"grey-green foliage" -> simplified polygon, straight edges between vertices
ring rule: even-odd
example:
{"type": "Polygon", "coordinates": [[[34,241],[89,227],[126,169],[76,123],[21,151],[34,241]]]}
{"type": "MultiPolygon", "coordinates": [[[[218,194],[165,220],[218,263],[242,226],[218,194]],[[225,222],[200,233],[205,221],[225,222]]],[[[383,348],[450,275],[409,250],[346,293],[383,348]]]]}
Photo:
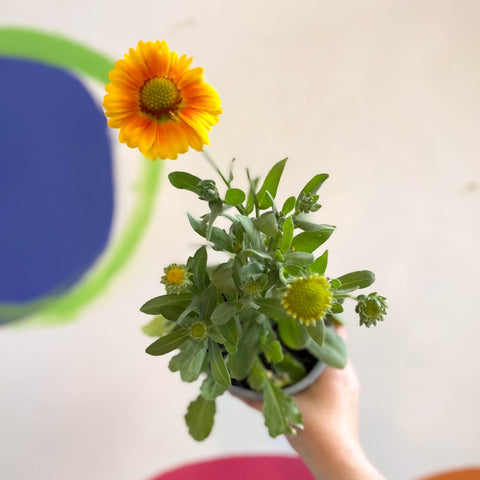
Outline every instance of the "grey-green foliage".
{"type": "MultiPolygon", "coordinates": [[[[320,189],[328,174],[316,174],[296,195],[287,198],[278,210],[276,203],[278,187],[287,162],[285,158],[273,166],[263,181],[248,174],[249,189],[245,191],[231,185],[234,178],[232,168],[225,176],[216,168],[226,186],[224,192],[210,179],[202,179],[185,172],[172,172],[168,178],[174,187],[192,192],[209,207],[201,218],[187,217],[194,231],[204,239],[205,244],[196,250],[184,263],[190,274],[187,292],[157,296],[144,304],[140,311],[157,317],[143,329],[148,335],[160,337],[145,350],[152,355],[163,355],[178,349],[178,353],[171,358],[169,366],[172,371],[178,371],[183,381],[191,382],[204,375],[199,397],[191,403],[185,417],[191,434],[197,441],[206,438],[212,429],[215,410],[215,400],[227,390],[232,382],[246,382],[254,390],[263,392],[265,423],[271,436],[295,432],[295,427],[302,427],[302,420],[294,401],[280,387],[299,381],[308,371],[295,357],[295,351],[306,350],[315,358],[339,369],[345,365],[347,356],[345,344],[332,327],[336,320],[334,315],[342,311],[344,301],[352,291],[369,286],[374,280],[374,274],[368,271],[353,272],[328,281],[332,297],[329,307],[317,318],[302,323],[288,313],[282,301],[289,284],[299,277],[324,276],[327,268],[328,250],[315,254],[336,229],[328,224],[317,223],[314,217],[319,209],[320,189]],[[226,253],[226,260],[218,265],[209,266],[207,247],[226,253]]],[[[370,326],[383,319],[386,307],[385,298],[375,294],[357,296],[356,308],[362,325],[370,326]]]]}

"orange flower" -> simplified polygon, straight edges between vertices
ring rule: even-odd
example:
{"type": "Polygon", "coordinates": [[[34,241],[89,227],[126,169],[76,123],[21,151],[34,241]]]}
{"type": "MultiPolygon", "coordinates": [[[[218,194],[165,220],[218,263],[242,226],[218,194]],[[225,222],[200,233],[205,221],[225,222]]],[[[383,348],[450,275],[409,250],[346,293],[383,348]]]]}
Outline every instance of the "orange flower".
{"type": "Polygon", "coordinates": [[[199,151],[203,150],[204,145],[209,144],[208,133],[212,125],[217,123],[222,112],[218,95],[214,89],[203,81],[203,67],[189,69],[192,59],[183,54],[180,58],[176,52],[170,52],[165,41],[145,42],[140,41],[135,49],[130,49],[123,59],[117,61],[114,68],[109,75],[110,82],[106,87],[107,92],[103,103],[109,126],[120,129],[119,140],[132,148],[138,147],[142,154],[152,159],[176,159],[179,153],[186,153],[190,146],[199,151]]]}

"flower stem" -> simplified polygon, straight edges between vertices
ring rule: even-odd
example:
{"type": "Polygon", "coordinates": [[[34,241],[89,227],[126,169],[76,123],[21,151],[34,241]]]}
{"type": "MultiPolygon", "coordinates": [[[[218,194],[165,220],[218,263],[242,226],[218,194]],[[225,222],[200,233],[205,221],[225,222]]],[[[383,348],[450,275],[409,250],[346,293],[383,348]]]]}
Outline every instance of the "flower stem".
{"type": "Polygon", "coordinates": [[[228,188],[230,188],[230,182],[226,180],[226,179],[212,158],[206,151],[205,149],[200,153],[202,153],[204,157],[207,161],[218,174],[221,178],[228,188]]]}

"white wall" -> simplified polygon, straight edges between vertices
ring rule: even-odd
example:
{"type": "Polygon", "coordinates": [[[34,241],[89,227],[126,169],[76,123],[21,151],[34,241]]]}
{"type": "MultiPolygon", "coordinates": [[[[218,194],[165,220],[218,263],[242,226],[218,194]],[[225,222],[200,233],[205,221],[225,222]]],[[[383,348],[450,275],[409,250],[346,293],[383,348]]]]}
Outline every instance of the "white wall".
{"type": "MultiPolygon", "coordinates": [[[[374,329],[361,329],[350,311],[349,350],[361,380],[361,436],[368,455],[390,480],[410,479],[444,468],[480,461],[479,371],[477,298],[480,170],[478,139],[480,120],[479,2],[463,0],[383,1],[325,0],[224,2],[217,0],[171,2],[72,1],[51,0],[22,2],[3,0],[0,23],[31,26],[67,35],[115,58],[142,39],[165,39],[174,50],[192,55],[222,98],[224,114],[212,133],[210,152],[224,168],[235,155],[239,175],[248,164],[257,175],[287,155],[290,185],[283,185],[280,194],[290,195],[315,173],[328,172],[332,176],[322,191],[321,221],[339,226],[329,242],[331,277],[363,267],[377,272],[377,289],[389,298],[390,311],[385,323],[374,329]]],[[[127,268],[117,277],[103,297],[86,308],[76,321],[56,328],[0,329],[0,477],[10,480],[36,479],[142,480],[166,467],[224,454],[290,451],[284,439],[270,440],[259,416],[231,397],[220,399],[214,432],[205,443],[197,443],[188,436],[182,417],[189,401],[197,395],[198,385],[185,385],[167,369],[168,360],[149,357],[143,351],[149,340],[139,330],[148,319],[137,311],[142,302],[160,292],[158,281],[166,264],[183,261],[196,240],[183,215],[191,199],[187,192],[176,192],[163,181],[151,227],[127,268]]],[[[181,169],[204,175],[208,168],[200,154],[193,152],[166,164],[166,171],[181,169]]],[[[134,162],[138,154],[118,146],[115,162],[134,162]]]]}

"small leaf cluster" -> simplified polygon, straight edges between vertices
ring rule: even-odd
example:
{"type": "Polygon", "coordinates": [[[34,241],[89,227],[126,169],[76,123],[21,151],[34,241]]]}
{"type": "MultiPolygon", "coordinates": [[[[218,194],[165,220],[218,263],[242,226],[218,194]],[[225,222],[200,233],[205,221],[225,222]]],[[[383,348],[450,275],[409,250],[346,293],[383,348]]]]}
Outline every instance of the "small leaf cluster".
{"type": "MultiPolygon", "coordinates": [[[[374,281],[374,273],[367,271],[357,271],[329,280],[333,301],[323,317],[305,326],[286,311],[281,301],[288,285],[297,278],[325,274],[328,258],[327,249],[316,257],[314,253],[333,233],[335,226],[313,222],[312,214],[320,209],[318,191],[329,175],[323,174],[315,175],[296,196],[289,197],[280,208],[275,201],[279,183],[286,164],[285,158],[273,166],[262,183],[247,172],[249,187],[246,192],[232,186],[233,172],[231,167],[227,177],[217,170],[226,187],[222,194],[213,180],[200,178],[185,172],[172,172],[168,178],[174,187],[192,192],[208,205],[208,212],[200,218],[188,217],[193,230],[206,241],[185,263],[190,276],[187,292],[158,296],[142,305],[141,311],[156,316],[151,325],[144,328],[145,333],[158,337],[146,350],[150,355],[162,355],[178,350],[169,363],[170,370],[180,373],[182,381],[193,382],[203,374],[199,397],[190,404],[185,418],[191,435],[197,440],[203,440],[209,435],[213,425],[216,399],[234,383],[263,393],[265,422],[271,436],[294,432],[302,426],[302,419],[293,399],[283,391],[282,387],[295,383],[305,376],[307,369],[295,356],[298,351],[308,351],[312,357],[339,369],[345,365],[347,357],[345,344],[332,327],[343,310],[343,303],[353,290],[369,287],[374,281]],[[214,266],[208,265],[207,246],[226,253],[226,261],[214,266]],[[230,225],[227,229],[217,226],[220,220],[230,225]]],[[[358,312],[361,318],[369,315],[371,298],[363,296],[358,312]]]]}

